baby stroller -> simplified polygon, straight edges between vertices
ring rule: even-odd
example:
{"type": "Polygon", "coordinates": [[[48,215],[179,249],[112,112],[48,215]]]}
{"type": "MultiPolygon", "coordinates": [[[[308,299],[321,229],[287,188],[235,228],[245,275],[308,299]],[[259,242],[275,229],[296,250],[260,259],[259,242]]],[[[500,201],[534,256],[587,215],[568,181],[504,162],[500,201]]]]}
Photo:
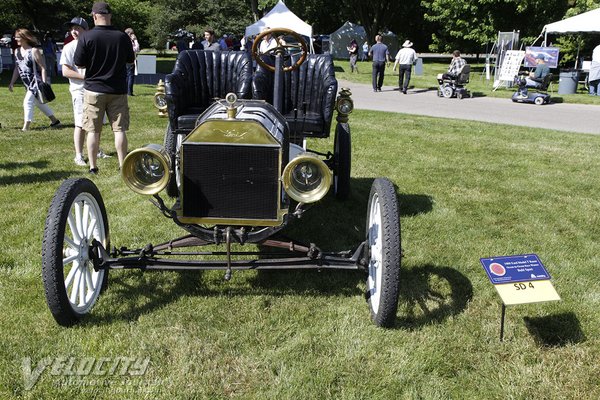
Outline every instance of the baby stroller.
{"type": "Polygon", "coordinates": [[[459,99],[466,97],[472,97],[472,95],[465,86],[469,82],[470,74],[470,65],[465,64],[460,71],[456,78],[443,78],[443,75],[438,75],[438,82],[439,84],[437,92],[438,96],[449,98],[456,97],[459,99]]]}
{"type": "Polygon", "coordinates": [[[537,105],[541,105],[550,103],[550,95],[546,92],[552,79],[553,75],[549,72],[536,86],[529,86],[525,84],[525,80],[518,77],[515,78],[515,82],[520,88],[513,94],[512,99],[513,102],[526,103],[533,103],[537,105]],[[528,88],[537,89],[533,91],[528,91],[528,88]]]}

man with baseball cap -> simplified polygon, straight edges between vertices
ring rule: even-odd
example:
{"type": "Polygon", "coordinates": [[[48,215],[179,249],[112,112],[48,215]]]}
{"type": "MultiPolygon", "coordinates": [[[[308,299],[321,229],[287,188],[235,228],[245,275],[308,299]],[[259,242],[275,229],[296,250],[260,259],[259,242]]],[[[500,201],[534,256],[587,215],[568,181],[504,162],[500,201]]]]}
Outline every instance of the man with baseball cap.
{"type": "Polygon", "coordinates": [[[99,169],[96,164],[99,147],[99,139],[102,128],[103,117],[106,112],[115,137],[115,142],[120,168],[127,153],[127,141],[126,132],[129,127],[129,110],[127,96],[127,65],[135,62],[135,57],[129,36],[111,25],[112,12],[109,4],[102,2],[95,2],[92,8],[92,15],[95,27],[80,38],[78,42],[74,57],[75,66],[85,68],[83,129],[88,132],[87,143],[90,173],[97,174],[99,169]]]}
{"type": "Polygon", "coordinates": [[[83,98],[84,78],[85,70],[75,66],[73,59],[77,45],[78,39],[83,33],[89,29],[88,23],[82,17],[74,17],[70,22],[66,22],[64,25],[68,30],[74,39],[65,45],[61,54],[60,62],[63,76],[69,79],[69,88],[72,98],[72,102],[75,128],[73,136],[74,138],[75,156],[74,161],[76,165],[82,166],[86,165],[83,155],[83,143],[85,136],[82,128],[83,110],[83,98]]]}
{"type": "Polygon", "coordinates": [[[535,70],[528,75],[527,77],[518,79],[517,83],[519,87],[519,97],[524,98],[528,97],[528,92],[527,88],[539,88],[544,80],[545,77],[550,73],[550,69],[546,63],[544,54],[538,53],[535,59],[537,64],[535,70]]]}

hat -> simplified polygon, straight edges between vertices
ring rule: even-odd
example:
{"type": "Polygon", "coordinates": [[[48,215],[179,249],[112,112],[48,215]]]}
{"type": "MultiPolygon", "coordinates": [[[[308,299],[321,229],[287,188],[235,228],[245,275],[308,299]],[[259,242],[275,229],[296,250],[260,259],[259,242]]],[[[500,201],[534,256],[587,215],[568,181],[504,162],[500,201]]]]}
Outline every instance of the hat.
{"type": "Polygon", "coordinates": [[[89,30],[89,26],[85,19],[84,19],[80,17],[75,17],[69,22],[64,23],[64,26],[69,28],[74,25],[80,26],[81,27],[85,30],[89,30]]]}
{"type": "Polygon", "coordinates": [[[538,59],[546,61],[545,60],[545,56],[543,54],[539,53],[540,54],[537,54],[535,58],[538,59]]]}
{"type": "Polygon", "coordinates": [[[111,14],[111,10],[109,5],[105,2],[97,2],[93,4],[92,10],[92,14],[111,14]]]}
{"type": "Polygon", "coordinates": [[[410,40],[406,40],[402,45],[402,47],[409,48],[407,47],[412,47],[413,45],[413,44],[410,40]]]}

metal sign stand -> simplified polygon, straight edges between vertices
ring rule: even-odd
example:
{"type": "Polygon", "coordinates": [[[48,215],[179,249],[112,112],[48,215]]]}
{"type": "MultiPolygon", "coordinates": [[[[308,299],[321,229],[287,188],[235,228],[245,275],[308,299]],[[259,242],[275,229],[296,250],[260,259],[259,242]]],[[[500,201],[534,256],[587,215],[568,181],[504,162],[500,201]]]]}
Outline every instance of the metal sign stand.
{"type": "Polygon", "coordinates": [[[502,303],[501,314],[500,333],[500,342],[504,341],[503,340],[504,334],[504,325],[505,319],[506,307],[504,303],[502,303]]]}

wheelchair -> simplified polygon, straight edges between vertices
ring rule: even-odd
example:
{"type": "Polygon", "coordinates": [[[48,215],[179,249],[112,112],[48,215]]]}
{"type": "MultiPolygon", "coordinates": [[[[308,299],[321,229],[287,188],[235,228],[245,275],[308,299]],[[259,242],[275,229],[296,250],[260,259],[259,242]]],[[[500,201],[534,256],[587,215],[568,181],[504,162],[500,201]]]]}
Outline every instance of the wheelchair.
{"type": "Polygon", "coordinates": [[[524,103],[530,103],[538,105],[541,105],[550,103],[551,97],[547,92],[549,86],[553,78],[553,74],[549,73],[539,83],[534,86],[525,84],[524,79],[515,76],[515,82],[520,88],[515,92],[511,98],[513,102],[524,103]],[[527,89],[535,89],[531,91],[527,89]]]}
{"type": "Polygon", "coordinates": [[[438,75],[437,81],[439,85],[437,91],[438,97],[452,98],[453,97],[460,99],[467,97],[472,97],[472,95],[465,86],[469,82],[470,74],[470,65],[465,64],[458,74],[456,78],[443,78],[443,74],[438,75]]]}

